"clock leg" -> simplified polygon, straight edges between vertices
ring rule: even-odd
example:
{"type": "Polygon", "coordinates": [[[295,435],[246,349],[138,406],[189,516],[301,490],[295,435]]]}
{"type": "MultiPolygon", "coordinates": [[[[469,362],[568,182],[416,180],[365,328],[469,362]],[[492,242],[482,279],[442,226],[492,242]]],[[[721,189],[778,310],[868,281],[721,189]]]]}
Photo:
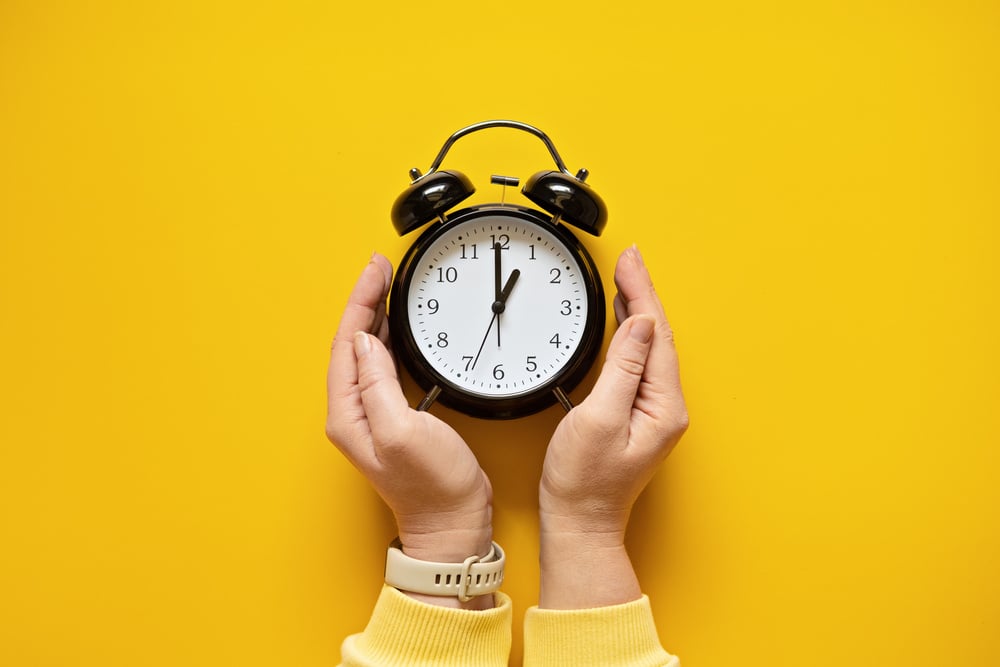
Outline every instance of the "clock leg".
{"type": "Polygon", "coordinates": [[[563,407],[567,412],[573,409],[573,405],[570,399],[567,395],[562,389],[563,388],[557,386],[553,389],[553,393],[556,397],[558,401],[563,407]]]}
{"type": "Polygon", "coordinates": [[[427,411],[440,394],[441,390],[439,386],[434,385],[427,393],[423,399],[419,403],[415,409],[418,411],[427,411]]]}

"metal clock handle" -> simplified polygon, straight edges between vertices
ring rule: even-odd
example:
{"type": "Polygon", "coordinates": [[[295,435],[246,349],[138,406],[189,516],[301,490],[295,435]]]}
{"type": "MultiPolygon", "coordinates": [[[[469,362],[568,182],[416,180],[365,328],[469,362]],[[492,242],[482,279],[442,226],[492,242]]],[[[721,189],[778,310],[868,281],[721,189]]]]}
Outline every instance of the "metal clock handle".
{"type": "MultiPolygon", "coordinates": [[[[537,128],[523,122],[508,120],[488,120],[471,125],[457,131],[449,137],[434,160],[427,173],[428,176],[439,168],[447,153],[455,142],[462,137],[480,130],[497,127],[503,127],[521,130],[529,133],[537,137],[545,144],[557,167],[564,174],[573,177],[574,175],[568,170],[552,142],[546,134],[537,128]]],[[[418,169],[414,168],[410,171],[414,180],[421,177],[418,169]]]]}

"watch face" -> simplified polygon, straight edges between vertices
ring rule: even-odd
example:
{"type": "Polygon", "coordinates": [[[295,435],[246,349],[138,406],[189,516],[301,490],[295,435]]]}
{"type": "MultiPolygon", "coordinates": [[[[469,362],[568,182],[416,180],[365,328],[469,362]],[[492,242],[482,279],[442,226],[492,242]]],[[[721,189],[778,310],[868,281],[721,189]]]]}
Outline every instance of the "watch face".
{"type": "Polygon", "coordinates": [[[394,335],[408,337],[404,360],[416,377],[427,375],[422,384],[435,383],[443,388],[442,400],[467,398],[465,410],[491,417],[490,404],[507,412],[526,413],[552,403],[551,390],[555,383],[578,382],[582,360],[589,366],[603,335],[604,306],[599,277],[589,257],[573,236],[530,209],[486,207],[457,215],[421,236],[401,268],[400,282],[392,296],[394,335]]]}

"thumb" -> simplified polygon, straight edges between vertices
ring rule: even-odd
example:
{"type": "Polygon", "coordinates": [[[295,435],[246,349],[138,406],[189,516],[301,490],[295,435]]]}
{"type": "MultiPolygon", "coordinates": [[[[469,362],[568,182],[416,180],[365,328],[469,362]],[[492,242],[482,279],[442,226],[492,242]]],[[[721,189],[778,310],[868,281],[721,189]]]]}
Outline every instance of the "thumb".
{"type": "Polygon", "coordinates": [[[628,414],[632,407],[641,381],[650,350],[655,321],[651,315],[639,314],[626,319],[618,329],[610,344],[605,362],[599,377],[590,396],[596,399],[597,403],[613,414],[628,414]]]}
{"type": "Polygon", "coordinates": [[[397,378],[393,361],[387,350],[378,338],[365,332],[359,331],[355,333],[353,343],[358,365],[358,380],[363,407],[373,437],[377,443],[391,439],[394,428],[403,423],[408,406],[397,378]]]}

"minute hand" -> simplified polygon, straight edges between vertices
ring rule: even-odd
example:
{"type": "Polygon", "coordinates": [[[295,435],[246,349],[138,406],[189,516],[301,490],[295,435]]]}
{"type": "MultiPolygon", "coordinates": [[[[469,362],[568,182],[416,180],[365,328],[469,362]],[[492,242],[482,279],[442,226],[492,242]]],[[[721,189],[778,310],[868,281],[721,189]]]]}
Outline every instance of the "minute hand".
{"type": "Polygon", "coordinates": [[[501,272],[502,248],[499,243],[495,243],[493,247],[494,253],[494,279],[495,291],[494,293],[495,301],[500,301],[502,292],[501,283],[501,272]]]}

